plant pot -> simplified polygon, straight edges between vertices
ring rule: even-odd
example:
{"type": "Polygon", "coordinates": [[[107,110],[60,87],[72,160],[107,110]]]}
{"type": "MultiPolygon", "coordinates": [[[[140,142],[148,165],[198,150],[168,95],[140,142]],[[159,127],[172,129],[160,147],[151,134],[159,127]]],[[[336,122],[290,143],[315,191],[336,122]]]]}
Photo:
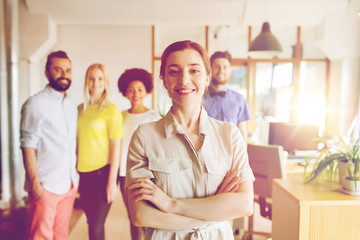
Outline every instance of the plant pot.
{"type": "Polygon", "coordinates": [[[349,177],[348,168],[348,162],[340,161],[338,161],[338,165],[339,177],[339,182],[342,186],[343,184],[343,180],[347,177],[349,177]]]}
{"type": "Polygon", "coordinates": [[[356,182],[356,187],[358,188],[355,188],[355,181],[351,178],[344,178],[342,181],[343,188],[342,190],[346,193],[352,195],[360,195],[360,179],[357,179],[356,182]]]}

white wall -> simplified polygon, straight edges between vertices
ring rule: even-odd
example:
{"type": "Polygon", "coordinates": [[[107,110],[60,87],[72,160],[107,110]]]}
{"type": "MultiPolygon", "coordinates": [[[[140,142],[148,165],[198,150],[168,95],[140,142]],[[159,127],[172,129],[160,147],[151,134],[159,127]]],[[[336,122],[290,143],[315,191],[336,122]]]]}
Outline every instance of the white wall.
{"type": "MultiPolygon", "coordinates": [[[[65,20],[55,22],[51,19],[60,16],[47,16],[42,13],[30,13],[21,5],[22,9],[20,26],[21,34],[20,48],[21,54],[20,105],[29,96],[42,89],[47,82],[44,73],[46,55],[52,50],[62,49],[68,53],[73,63],[73,84],[68,92],[77,104],[82,101],[84,76],[87,66],[95,62],[100,62],[106,65],[109,71],[112,91],[111,98],[122,110],[130,106],[127,100],[121,96],[117,89],[117,79],[126,68],[141,67],[151,72],[151,25],[139,24],[82,24],[65,20]]],[[[343,129],[351,122],[353,113],[357,110],[357,103],[350,99],[356,99],[359,91],[359,71],[357,71],[359,60],[360,18],[355,14],[360,6],[360,0],[348,2],[346,11],[329,15],[324,19],[322,23],[315,26],[306,25],[302,27],[302,41],[304,45],[304,57],[321,58],[326,55],[332,60],[331,71],[330,107],[331,115],[330,122],[343,129]],[[350,94],[345,93],[349,90],[350,94]]],[[[247,46],[247,26],[240,26],[239,23],[225,24],[220,22],[209,26],[209,53],[219,50],[229,50],[236,58],[245,58],[247,46]],[[218,35],[214,37],[216,30],[218,35]]],[[[179,23],[156,24],[155,49],[156,55],[160,56],[164,46],[175,40],[192,39],[204,44],[204,26],[197,22],[192,25],[187,21],[183,26],[179,23]]],[[[285,51],[281,57],[291,57],[291,45],[296,43],[296,26],[271,24],[272,31],[279,39],[285,51]]],[[[260,26],[253,26],[252,38],[260,32],[260,26]]],[[[157,85],[161,84],[158,78],[158,69],[155,69],[155,79],[157,85]]],[[[151,107],[151,95],[146,100],[147,106],[151,107]]],[[[155,102],[155,107],[161,106],[161,102],[155,102]]],[[[156,68],[160,67],[157,61],[156,68]]],[[[161,85],[154,89],[159,90],[161,85]]],[[[158,90],[155,95],[159,94],[158,90]]]]}
{"type": "MultiPolygon", "coordinates": [[[[51,51],[62,50],[67,53],[72,62],[72,84],[68,92],[77,105],[83,101],[83,88],[86,69],[90,64],[97,63],[103,63],[107,68],[109,73],[111,93],[110,100],[117,104],[122,111],[130,107],[129,101],[120,94],[118,90],[117,83],[119,76],[123,73],[125,69],[137,67],[145,69],[151,73],[151,26],[145,26],[98,25],[56,25],[55,33],[49,33],[48,38],[52,38],[52,34],[56,34],[56,41],[51,47],[45,47],[40,43],[36,46],[23,45],[23,52],[21,69],[20,100],[20,105],[30,96],[41,90],[48,82],[44,74],[46,60],[47,56],[51,51]],[[39,51],[42,47],[42,57],[38,59],[32,54],[39,51]]],[[[38,36],[35,34],[22,33],[34,42],[38,36]]],[[[151,108],[151,97],[149,94],[144,103],[151,108]]],[[[40,38],[44,37],[41,34],[40,38]]]]}
{"type": "MultiPolygon", "coordinates": [[[[108,69],[110,80],[110,87],[111,91],[110,100],[117,104],[120,109],[125,109],[130,107],[128,100],[121,96],[118,90],[117,83],[119,76],[123,73],[125,69],[137,67],[145,69],[151,73],[151,26],[132,26],[110,25],[58,25],[58,40],[51,50],[63,50],[67,52],[72,62],[72,74],[73,82],[68,92],[77,104],[83,102],[83,88],[86,70],[88,66],[94,63],[103,63],[108,69]]],[[[147,105],[151,107],[150,96],[147,99],[147,105]]],[[[45,66],[46,57],[45,55],[43,61],[45,66]]]]}
{"type": "Polygon", "coordinates": [[[358,113],[357,111],[359,95],[360,80],[360,69],[359,71],[360,61],[357,59],[345,59],[342,64],[341,87],[340,94],[341,94],[339,114],[340,120],[340,124],[339,128],[341,132],[345,134],[349,128],[353,120],[358,113]]]}

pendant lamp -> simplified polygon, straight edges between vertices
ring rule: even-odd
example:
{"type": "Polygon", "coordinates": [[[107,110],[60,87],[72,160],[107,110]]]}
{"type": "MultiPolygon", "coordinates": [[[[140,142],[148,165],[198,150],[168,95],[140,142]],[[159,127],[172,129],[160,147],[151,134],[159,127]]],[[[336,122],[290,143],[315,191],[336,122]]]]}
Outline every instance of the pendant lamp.
{"type": "Polygon", "coordinates": [[[261,32],[252,42],[249,48],[249,53],[260,53],[266,55],[270,55],[275,56],[280,53],[282,52],[282,48],[279,42],[276,38],[271,32],[270,30],[270,26],[268,22],[264,22],[262,26],[262,28],[261,32]]]}

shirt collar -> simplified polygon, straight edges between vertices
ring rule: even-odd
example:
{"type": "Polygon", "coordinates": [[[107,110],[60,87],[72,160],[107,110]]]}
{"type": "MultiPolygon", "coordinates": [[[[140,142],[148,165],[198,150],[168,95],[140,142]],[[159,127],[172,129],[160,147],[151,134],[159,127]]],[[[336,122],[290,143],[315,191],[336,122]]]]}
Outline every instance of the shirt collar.
{"type": "Polygon", "coordinates": [[[55,97],[55,98],[59,100],[63,100],[69,97],[68,96],[68,95],[65,91],[65,95],[64,95],[58,91],[54,89],[51,87],[50,86],[48,83],[45,88],[45,92],[46,91],[51,95],[55,97]]]}
{"type": "Polygon", "coordinates": [[[216,90],[210,86],[207,88],[210,89],[215,92],[226,92],[229,90],[227,89],[229,88],[225,87],[222,89],[218,91],[219,90],[216,90]]]}
{"type": "MultiPolygon", "coordinates": [[[[184,130],[182,129],[180,125],[176,120],[171,110],[172,109],[170,109],[164,118],[165,122],[165,137],[168,138],[176,135],[177,134],[185,134],[184,130]]],[[[203,136],[208,134],[209,118],[207,114],[207,113],[203,107],[201,107],[200,117],[199,130],[199,136],[203,135],[203,136]]]]}
{"type": "Polygon", "coordinates": [[[219,91],[216,90],[209,86],[206,92],[207,97],[208,96],[215,95],[213,96],[219,95],[220,97],[220,95],[224,97],[228,91],[228,88],[225,87],[225,88],[219,91]]]}

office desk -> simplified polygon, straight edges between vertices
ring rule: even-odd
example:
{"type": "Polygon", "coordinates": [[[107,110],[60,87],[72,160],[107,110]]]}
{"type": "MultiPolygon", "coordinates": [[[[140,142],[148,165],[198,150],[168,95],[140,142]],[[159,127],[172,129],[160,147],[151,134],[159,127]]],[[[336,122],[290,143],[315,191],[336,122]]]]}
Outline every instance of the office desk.
{"type": "Polygon", "coordinates": [[[360,196],[353,196],[345,194],[338,190],[333,191],[321,189],[317,183],[303,184],[302,174],[290,174],[287,179],[275,179],[273,183],[272,204],[272,239],[277,240],[313,240],[317,239],[326,240],[340,240],[344,239],[349,240],[360,240],[360,196]]]}

